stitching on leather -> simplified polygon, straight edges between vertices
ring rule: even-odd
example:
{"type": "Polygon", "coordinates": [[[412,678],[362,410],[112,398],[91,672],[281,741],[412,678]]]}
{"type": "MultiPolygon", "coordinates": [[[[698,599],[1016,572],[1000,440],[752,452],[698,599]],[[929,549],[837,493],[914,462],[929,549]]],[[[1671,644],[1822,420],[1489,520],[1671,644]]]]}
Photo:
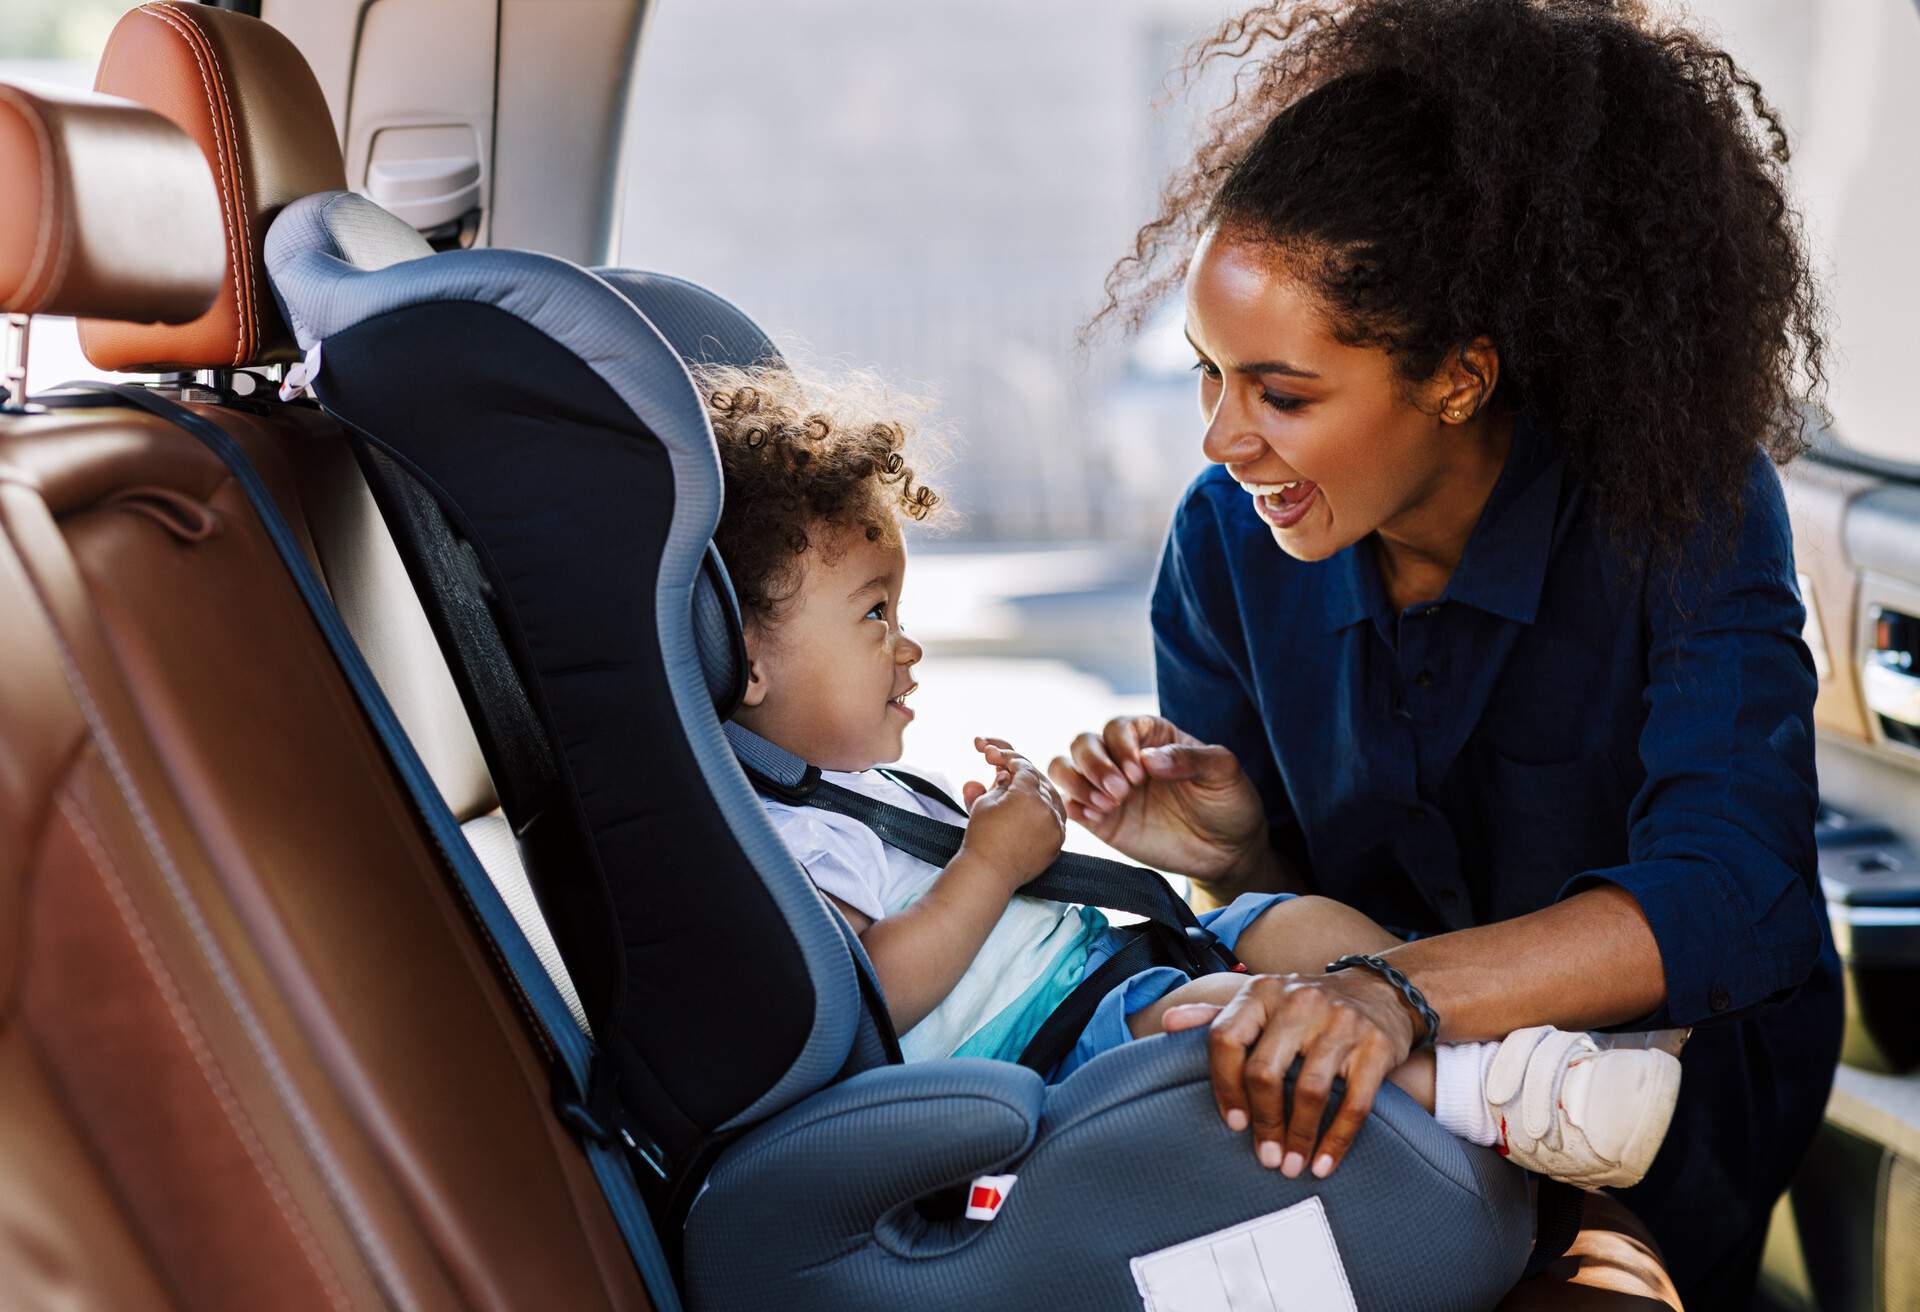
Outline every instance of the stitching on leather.
{"type": "Polygon", "coordinates": [[[150,979],[154,983],[180,1036],[184,1039],[200,1073],[292,1233],[332,1306],[347,1310],[351,1305],[343,1287],[245,1110],[238,1099],[138,909],[118,869],[90,821],[68,792],[56,799],[56,805],[87,852],[150,979]]]}
{"type": "Polygon", "coordinates": [[[325,1138],[246,997],[157,826],[78,665],[65,634],[54,621],[55,611],[38,576],[30,571],[26,575],[35,600],[48,622],[48,630],[64,677],[113,780],[172,899],[184,919],[204,960],[261,1064],[388,1302],[400,1309],[413,1307],[390,1253],[348,1183],[325,1138]]]}
{"type": "Polygon", "coordinates": [[[40,273],[51,240],[54,214],[54,174],[52,141],[44,123],[32,104],[14,88],[0,84],[0,97],[17,108],[35,136],[39,157],[41,184],[41,202],[38,234],[33,257],[19,287],[23,299],[17,313],[31,313],[44,297],[45,288],[40,296],[30,294],[40,273]]]}
{"type": "Polygon", "coordinates": [[[184,30],[184,24],[155,5],[141,5],[140,11],[166,24],[182,41],[195,61],[206,98],[218,166],[214,171],[219,186],[223,213],[226,220],[230,262],[236,305],[235,364],[241,362],[245,331],[246,299],[241,289],[241,269],[235,231],[237,226],[227,172],[227,152],[221,141],[220,116],[214,106],[211,76],[197,46],[184,30]]]}
{"type": "Polygon", "coordinates": [[[224,70],[215,47],[200,24],[170,0],[161,0],[154,8],[169,10],[188,26],[203,49],[214,70],[214,85],[220,108],[226,122],[238,197],[236,209],[241,222],[241,238],[245,245],[247,257],[243,272],[245,299],[241,306],[242,330],[246,340],[243,348],[238,348],[233,365],[243,366],[259,345],[258,287],[255,275],[256,258],[252,236],[252,215],[249,207],[241,145],[224,70]]]}

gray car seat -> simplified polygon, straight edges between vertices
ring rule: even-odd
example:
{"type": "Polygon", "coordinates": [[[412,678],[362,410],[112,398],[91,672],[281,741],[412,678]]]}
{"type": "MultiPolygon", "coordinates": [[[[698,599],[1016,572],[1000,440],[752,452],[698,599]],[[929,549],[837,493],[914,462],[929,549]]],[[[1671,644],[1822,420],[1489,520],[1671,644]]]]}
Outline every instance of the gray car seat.
{"type": "MultiPolygon", "coordinates": [[[[579,992],[596,1048],[588,1119],[618,1127],[644,1163],[648,1205],[693,1309],[1134,1308],[1144,1301],[1133,1259],[1210,1235],[1220,1262],[1243,1224],[1299,1207],[1323,1220],[1347,1299],[1363,1309],[1489,1308],[1522,1275],[1534,1229],[1526,1176],[1490,1151],[1461,1143],[1389,1085],[1340,1170],[1326,1182],[1265,1171],[1213,1110],[1201,1034],[1153,1038],[1104,1055],[1056,1086],[1018,1065],[957,1059],[904,1065],[863,952],[779,841],[720,729],[740,686],[740,620],[710,544],[722,498],[718,457],[685,361],[769,359],[773,346],[739,311],[687,282],[508,251],[432,252],[408,226],[352,193],[324,193],[289,206],[267,240],[273,290],[305,349],[316,396],[360,436],[362,458],[460,685],[545,915],[579,992]],[[1016,1177],[995,1220],[966,1220],[956,1191],[985,1174],[1016,1177]]],[[[1293,1301],[1224,1288],[1193,1307],[1292,1307],[1293,1301]]],[[[1284,1295],[1291,1273],[1266,1271],[1267,1284],[1284,1295]]]]}

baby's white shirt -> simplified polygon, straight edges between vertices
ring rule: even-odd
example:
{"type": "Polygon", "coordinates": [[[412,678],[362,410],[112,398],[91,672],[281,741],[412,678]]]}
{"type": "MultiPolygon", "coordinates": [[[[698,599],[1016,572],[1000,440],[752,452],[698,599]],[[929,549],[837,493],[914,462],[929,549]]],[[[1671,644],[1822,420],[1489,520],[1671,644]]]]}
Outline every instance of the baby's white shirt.
{"type": "MultiPolygon", "coordinates": [[[[1098,911],[1071,904],[1015,896],[953,991],[900,1041],[908,1061],[950,1056],[973,1041],[968,1055],[1016,1056],[1035,1013],[1044,1018],[1060,991],[1079,979],[1086,954],[1107,924],[1098,911]]],[[[832,812],[763,798],[767,811],[788,848],[820,889],[876,922],[915,903],[942,873],[942,869],[884,844],[874,832],[855,819],[832,812]]],[[[966,815],[874,771],[853,773],[822,771],[823,779],[893,806],[912,809],[944,822],[964,826],[966,815]]],[[[944,778],[921,775],[951,794],[944,778]]]]}

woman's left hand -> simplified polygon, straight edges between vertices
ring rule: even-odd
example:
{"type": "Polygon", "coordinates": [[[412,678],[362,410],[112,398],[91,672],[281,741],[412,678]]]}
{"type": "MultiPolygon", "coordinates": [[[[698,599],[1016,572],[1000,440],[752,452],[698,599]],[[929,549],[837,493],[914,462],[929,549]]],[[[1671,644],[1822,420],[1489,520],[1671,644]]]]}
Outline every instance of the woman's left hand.
{"type": "Polygon", "coordinates": [[[1169,1008],[1161,1023],[1167,1032],[1194,1028],[1210,1021],[1209,1050],[1211,1080],[1218,1109],[1230,1130],[1253,1129],[1255,1152],[1263,1164],[1293,1179],[1311,1162],[1314,1176],[1324,1178],[1336,1169],[1369,1114],[1382,1081],[1408,1058],[1420,1023],[1392,985],[1370,972],[1355,970],[1328,975],[1255,975],[1225,1007],[1197,1004],[1169,1008]],[[1345,1077],[1345,1095],[1316,1155],[1315,1139],[1335,1076],[1345,1077]],[[1297,1055],[1304,1060],[1293,1094],[1291,1122],[1284,1117],[1283,1078],[1297,1055]]]}

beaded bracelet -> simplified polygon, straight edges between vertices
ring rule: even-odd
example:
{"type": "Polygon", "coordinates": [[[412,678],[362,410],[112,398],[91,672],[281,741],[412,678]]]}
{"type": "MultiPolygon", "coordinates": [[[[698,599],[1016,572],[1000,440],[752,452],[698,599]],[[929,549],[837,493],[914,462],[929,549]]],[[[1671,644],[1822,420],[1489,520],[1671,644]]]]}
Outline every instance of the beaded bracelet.
{"type": "Polygon", "coordinates": [[[1350,966],[1362,966],[1381,975],[1402,994],[1406,1002],[1426,1023],[1426,1033],[1412,1045],[1415,1050],[1435,1043],[1440,1025],[1440,1018],[1417,987],[1413,985],[1404,973],[1380,956],[1355,954],[1346,956],[1328,964],[1325,973],[1331,974],[1350,966]]]}

